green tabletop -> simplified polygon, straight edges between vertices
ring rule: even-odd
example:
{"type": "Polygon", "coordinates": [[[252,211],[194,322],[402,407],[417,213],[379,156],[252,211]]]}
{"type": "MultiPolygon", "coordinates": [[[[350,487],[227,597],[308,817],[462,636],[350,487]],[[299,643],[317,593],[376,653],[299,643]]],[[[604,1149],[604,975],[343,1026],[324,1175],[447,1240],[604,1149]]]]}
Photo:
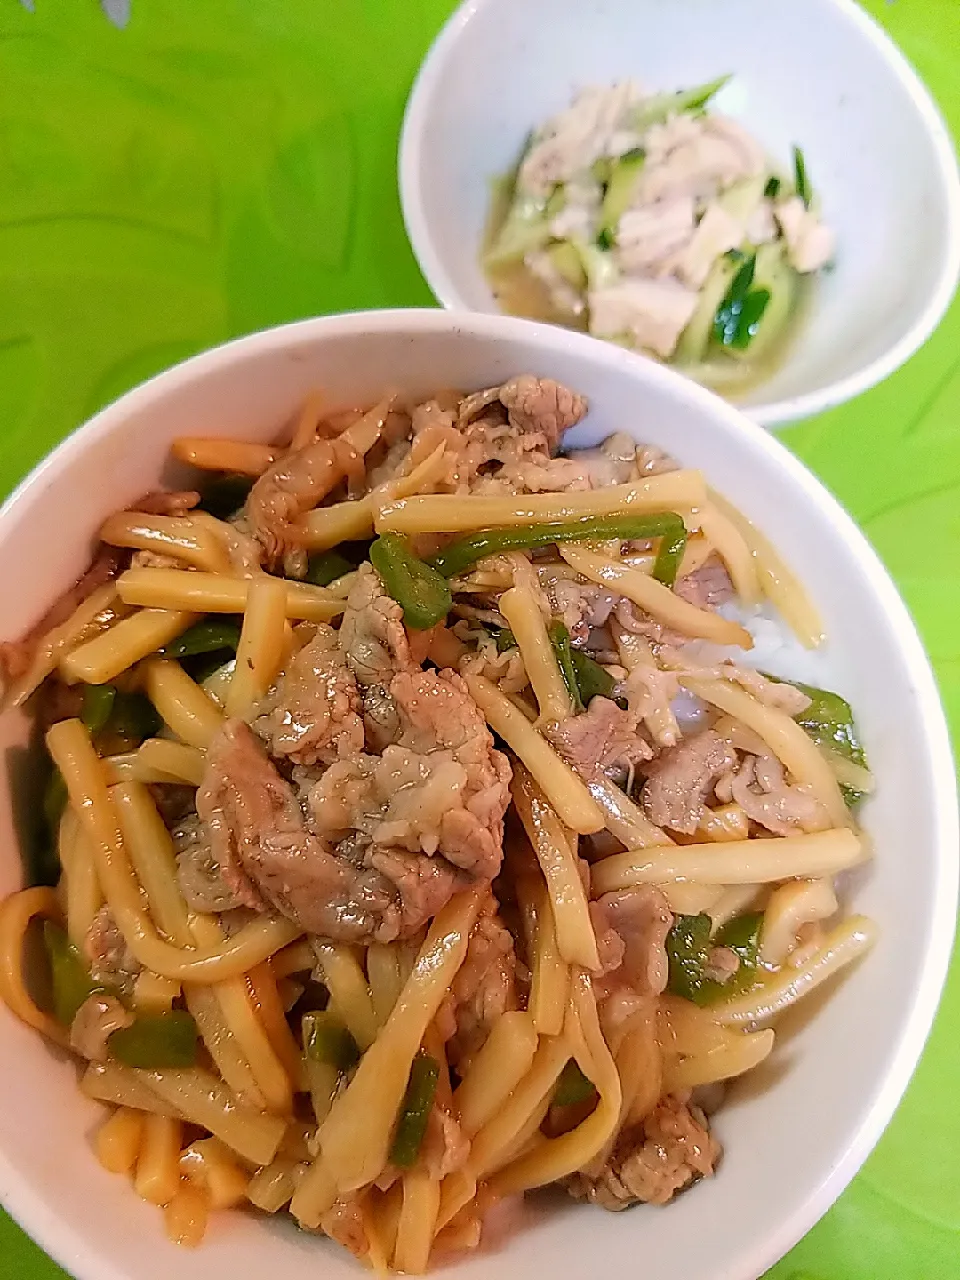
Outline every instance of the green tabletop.
{"type": "MultiPolygon", "coordinates": [[[[8,490],[62,435],[124,389],[200,348],[256,328],[332,310],[431,303],[404,236],[395,182],[396,140],[405,97],[423,52],[453,5],[450,0],[132,0],[130,23],[122,31],[107,21],[95,0],[34,0],[32,13],[16,0],[0,0],[0,492],[8,490]]],[[[954,731],[960,731],[960,309],[956,304],[938,334],[899,375],[853,404],[788,430],[783,438],[858,518],[899,584],[934,661],[954,731]]],[[[960,1276],[960,1108],[955,1100],[960,1064],[960,968],[957,963],[924,1061],[893,1123],[861,1174],[822,1222],[769,1276],[773,1280],[938,1280],[960,1276]]],[[[960,0],[868,0],[867,6],[889,29],[935,91],[955,133],[960,138],[960,0]]],[[[48,1280],[63,1273],[0,1213],[0,1278],[48,1280]]]]}

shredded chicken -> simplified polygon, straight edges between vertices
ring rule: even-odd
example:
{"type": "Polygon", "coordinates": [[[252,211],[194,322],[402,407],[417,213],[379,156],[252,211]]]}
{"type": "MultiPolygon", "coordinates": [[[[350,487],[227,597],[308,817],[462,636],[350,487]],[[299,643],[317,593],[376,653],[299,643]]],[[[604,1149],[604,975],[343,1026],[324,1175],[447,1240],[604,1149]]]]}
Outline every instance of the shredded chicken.
{"type": "Polygon", "coordinates": [[[253,727],[263,740],[272,756],[287,758],[300,765],[328,764],[363,750],[364,730],[360,714],[360,700],[355,677],[347,664],[336,631],[321,624],[312,640],[295,654],[273,688],[261,703],[253,727]]]}
{"type": "Polygon", "coordinates": [[[585,778],[610,770],[627,767],[639,761],[650,760],[653,753],[651,747],[640,734],[637,715],[629,710],[623,710],[608,698],[595,696],[584,713],[545,727],[544,732],[563,757],[585,778]]]}
{"type": "Polygon", "coordinates": [[[725,741],[711,729],[704,729],[662,753],[650,766],[643,790],[643,803],[648,816],[656,825],[687,834],[694,834],[701,819],[704,798],[716,778],[734,766],[736,755],[725,741]]]}
{"type": "Polygon", "coordinates": [[[674,353],[681,335],[692,319],[697,306],[699,294],[673,278],[658,280],[641,277],[625,277],[616,283],[591,290],[588,296],[591,316],[591,332],[603,337],[616,338],[631,337],[636,345],[665,359],[674,353]]]}
{"type": "Polygon", "coordinates": [[[77,1011],[70,1029],[70,1047],[87,1060],[105,1062],[109,1056],[108,1043],[110,1036],[116,1031],[131,1026],[135,1019],[115,996],[102,992],[94,992],[83,1003],[77,1011]]]}
{"type": "Polygon", "coordinates": [[[587,1200],[609,1210],[621,1210],[639,1202],[663,1205],[697,1179],[712,1175],[721,1153],[720,1146],[710,1133],[705,1115],[669,1094],[665,1096],[637,1128],[622,1135],[599,1175],[594,1178],[578,1172],[567,1180],[567,1189],[575,1198],[587,1200]]]}
{"type": "Polygon", "coordinates": [[[786,239],[791,264],[799,273],[810,273],[819,270],[832,259],[836,245],[835,233],[821,223],[816,213],[807,209],[798,195],[776,205],[775,215],[786,239]]]}
{"type": "Polygon", "coordinates": [[[84,942],[83,950],[94,980],[121,991],[130,991],[142,968],[129,948],[109,908],[104,905],[94,918],[84,942]]]}

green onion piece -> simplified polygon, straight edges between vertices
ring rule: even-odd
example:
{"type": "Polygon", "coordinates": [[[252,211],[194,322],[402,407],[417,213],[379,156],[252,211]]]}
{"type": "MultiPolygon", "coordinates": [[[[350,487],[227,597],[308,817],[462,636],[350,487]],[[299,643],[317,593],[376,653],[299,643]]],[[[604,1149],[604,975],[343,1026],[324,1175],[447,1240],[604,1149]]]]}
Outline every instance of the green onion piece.
{"type": "Polygon", "coordinates": [[[588,706],[592,699],[597,696],[611,698],[616,682],[603,667],[588,655],[575,649],[570,653],[579,691],[580,699],[584,707],[588,706]]]}
{"type": "Polygon", "coordinates": [[[415,630],[427,630],[444,619],[452,606],[452,597],[447,581],[437,568],[417,558],[411,550],[407,539],[395,533],[385,533],[375,540],[370,546],[370,559],[381,579],[385,590],[402,607],[405,625],[415,630]]]}
{"type": "Polygon", "coordinates": [[[498,653],[503,653],[509,650],[517,647],[517,642],[513,632],[508,628],[500,628],[496,634],[496,644],[498,653]]]}
{"type": "Polygon", "coordinates": [[[558,1079],[552,1099],[553,1104],[559,1106],[570,1106],[580,1104],[595,1096],[597,1092],[596,1087],[582,1071],[575,1061],[572,1059],[567,1062],[558,1079]]]}
{"type": "Polygon", "coordinates": [[[351,1069],[360,1059],[360,1050],[354,1038],[342,1020],[331,1010],[304,1014],[302,1021],[302,1036],[305,1054],[313,1061],[333,1066],[341,1075],[351,1069]]]}
{"type": "Polygon", "coordinates": [[[628,540],[662,539],[652,575],[667,586],[673,586],[686,544],[686,530],[682,517],[674,513],[661,514],[590,517],[568,522],[543,523],[503,529],[484,530],[455,541],[433,557],[431,563],[446,578],[455,577],[484,557],[512,550],[531,550],[567,541],[621,539],[628,540]]]}
{"type": "Polygon", "coordinates": [[[715,315],[713,328],[715,340],[723,347],[744,351],[750,344],[756,334],[771,297],[770,291],[764,288],[752,289],[756,270],[757,254],[753,254],[742,265],[735,276],[715,315]]]}
{"type": "Polygon", "coordinates": [[[241,475],[226,475],[210,480],[204,485],[198,509],[205,511],[219,519],[226,519],[243,507],[254,483],[254,478],[241,475]]]}
{"type": "Polygon", "coordinates": [[[229,617],[204,619],[194,624],[160,651],[166,657],[177,660],[189,657],[228,650],[235,653],[239,644],[241,629],[240,623],[229,617]]]}
{"type": "Polygon", "coordinates": [[[794,145],[793,150],[796,193],[808,210],[811,206],[813,194],[809,181],[804,153],[800,147],[794,145]]]}
{"type": "Polygon", "coordinates": [[[116,685],[107,683],[98,685],[86,684],[83,688],[81,714],[80,718],[92,736],[105,728],[110,718],[117,693],[116,685]]]}
{"type": "Polygon", "coordinates": [[[96,992],[106,990],[105,986],[95,982],[76,948],[70,941],[64,930],[51,921],[45,921],[43,927],[43,937],[50,965],[54,1015],[58,1021],[67,1027],[71,1026],[79,1009],[90,996],[96,992]]]}
{"type": "Polygon", "coordinates": [[[764,191],[764,196],[769,199],[776,199],[780,193],[782,185],[782,180],[775,175],[770,177],[765,186],[764,191]]]}
{"type": "Polygon", "coordinates": [[[606,251],[612,249],[615,244],[615,233],[608,227],[602,227],[596,238],[596,244],[598,249],[606,251]]]}
{"type": "Polygon", "coordinates": [[[390,1158],[393,1164],[400,1168],[409,1168],[416,1162],[424,1136],[430,1111],[435,1095],[439,1077],[439,1066],[436,1060],[421,1050],[414,1059],[392,1145],[390,1158]]]}
{"type": "Polygon", "coordinates": [[[666,949],[668,960],[668,990],[685,999],[699,1003],[698,996],[704,982],[704,972],[708,959],[712,926],[711,917],[703,912],[697,915],[676,915],[673,925],[666,938],[666,949]]]}
{"type": "Polygon", "coordinates": [[[584,708],[573,659],[573,653],[568,629],[562,621],[556,620],[548,627],[548,634],[566,687],[572,701],[575,713],[581,712],[584,708]]]}
{"type": "Polygon", "coordinates": [[[131,1026],[115,1031],[109,1038],[108,1045],[112,1057],[128,1067],[146,1069],[185,1068],[194,1066],[197,1058],[198,1036],[196,1024],[192,1016],[184,1010],[173,1010],[159,1014],[139,1015],[131,1026]]]}

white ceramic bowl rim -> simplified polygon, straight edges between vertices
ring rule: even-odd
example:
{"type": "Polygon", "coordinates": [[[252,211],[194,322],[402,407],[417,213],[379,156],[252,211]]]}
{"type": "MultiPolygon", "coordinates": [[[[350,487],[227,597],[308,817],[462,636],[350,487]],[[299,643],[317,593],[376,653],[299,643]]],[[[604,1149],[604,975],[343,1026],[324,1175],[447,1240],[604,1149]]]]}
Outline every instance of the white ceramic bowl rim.
{"type": "MultiPolygon", "coordinates": [[[[933,674],[910,616],[880,560],[852,520],[818,480],[786,448],[717,396],[664,366],[577,333],[516,318],[477,314],[454,316],[436,309],[346,313],[292,323],[244,337],[200,354],[138,386],[72,433],[18,487],[0,509],[0,549],[23,506],[40,500],[49,479],[68,470],[92,443],[111,434],[125,418],[216,370],[243,363],[248,357],[335,335],[395,334],[407,341],[453,330],[496,340],[537,340],[559,354],[586,355],[599,367],[611,370],[643,364],[646,379],[725,423],[730,433],[768,455],[855,554],[859,569],[886,612],[897,639],[925,727],[934,796],[934,903],[928,935],[916,941],[922,953],[915,998],[899,1029],[896,1044],[853,1137],[815,1191],[778,1224],[776,1231],[745,1247],[736,1276],[759,1276],[785,1254],[831,1206],[863,1163],[892,1116],[920,1056],[934,1018],[950,960],[957,906],[960,837],[955,778],[948,730],[933,674]]],[[[36,1241],[79,1280],[133,1280],[78,1231],[62,1223],[49,1199],[21,1182],[9,1157],[0,1149],[0,1202],[36,1241]]]]}
{"type": "MultiPolygon", "coordinates": [[[[904,54],[876,21],[854,0],[831,0],[834,5],[854,25],[888,65],[921,115],[934,146],[948,207],[948,224],[953,230],[940,282],[908,331],[883,354],[857,371],[809,393],[748,407],[745,411],[755,422],[771,427],[808,417],[851,400],[888,378],[925,344],[937,328],[951,302],[960,280],[960,178],[952,136],[932,95],[904,54]]],[[[401,132],[398,157],[400,197],[407,234],[426,281],[439,302],[450,310],[463,310],[466,306],[434,245],[419,196],[424,121],[442,77],[447,57],[469,23],[491,0],[464,0],[444,25],[428,51],[410,93],[401,132]]]]}

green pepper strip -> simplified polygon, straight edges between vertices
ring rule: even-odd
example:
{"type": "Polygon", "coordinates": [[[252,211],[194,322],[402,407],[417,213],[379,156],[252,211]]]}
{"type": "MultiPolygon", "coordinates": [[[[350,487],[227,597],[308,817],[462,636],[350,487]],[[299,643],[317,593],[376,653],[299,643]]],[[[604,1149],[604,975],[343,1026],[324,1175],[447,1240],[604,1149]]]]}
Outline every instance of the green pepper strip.
{"type": "Polygon", "coordinates": [[[64,930],[50,920],[43,924],[43,937],[50,964],[54,1016],[66,1027],[70,1027],[79,1009],[94,992],[107,990],[105,986],[95,982],[64,930]]]}
{"type": "Polygon", "coordinates": [[[198,1036],[196,1024],[192,1016],[184,1010],[172,1010],[158,1014],[139,1015],[131,1026],[115,1031],[109,1038],[108,1044],[111,1056],[128,1067],[147,1069],[182,1068],[194,1066],[197,1058],[198,1036]]]}
{"type": "Polygon", "coordinates": [[[501,628],[496,633],[496,644],[498,653],[503,653],[513,648],[517,648],[517,642],[513,632],[508,628],[501,628]]]}
{"type": "Polygon", "coordinates": [[[407,539],[395,533],[384,533],[370,545],[370,560],[380,577],[387,593],[402,607],[405,625],[416,630],[427,630],[444,619],[452,606],[452,596],[446,580],[436,568],[417,558],[411,550],[407,539]]]}
{"type": "Polygon", "coordinates": [[[588,706],[591,700],[597,696],[610,698],[616,683],[606,670],[588,655],[577,650],[573,650],[571,655],[581,700],[584,706],[588,706]]]}
{"type": "Polygon", "coordinates": [[[220,519],[225,519],[243,507],[254,483],[253,478],[240,475],[226,474],[208,481],[203,487],[199,510],[207,512],[220,519]]]}
{"type": "Polygon", "coordinates": [[[391,1162],[399,1168],[409,1168],[415,1163],[422,1143],[439,1078],[439,1066],[435,1059],[421,1050],[413,1062],[391,1150],[391,1162]]]}
{"type": "Polygon", "coordinates": [[[686,544],[687,534],[682,517],[674,513],[591,517],[569,522],[540,523],[503,529],[484,530],[455,541],[433,558],[431,563],[446,579],[456,576],[483,558],[506,551],[534,549],[568,541],[620,539],[624,540],[661,539],[653,572],[655,579],[670,587],[675,581],[686,544]]]}
{"type": "Polygon", "coordinates": [[[117,694],[117,688],[112,684],[86,684],[83,688],[81,714],[80,718],[92,736],[104,729],[110,718],[117,694]]]}
{"type": "Polygon", "coordinates": [[[668,990],[700,1006],[706,1006],[741,992],[753,984],[758,963],[759,937],[763,919],[762,913],[745,913],[729,921],[711,937],[712,921],[709,915],[702,913],[696,916],[678,915],[665,942],[669,965],[668,990]],[[740,962],[738,970],[728,982],[722,983],[704,976],[710,952],[714,947],[724,947],[734,951],[740,962]]]}
{"type": "Polygon", "coordinates": [[[553,1104],[559,1106],[570,1106],[579,1104],[596,1095],[596,1088],[572,1058],[565,1066],[558,1079],[552,1099],[553,1104]]]}
{"type": "Polygon", "coordinates": [[[797,682],[793,682],[797,688],[811,699],[811,704],[794,719],[819,746],[831,749],[850,761],[863,767],[867,767],[865,754],[849,703],[838,694],[820,689],[797,682]]]}
{"type": "Polygon", "coordinates": [[[304,1049],[308,1057],[314,1061],[334,1066],[342,1075],[360,1060],[360,1050],[353,1036],[339,1017],[330,1010],[305,1014],[302,1020],[302,1034],[304,1049]]]}
{"type": "Polygon", "coordinates": [[[241,628],[237,622],[225,619],[205,619],[189,627],[183,634],[159,651],[166,657],[178,660],[188,657],[227,650],[236,651],[240,640],[241,628]]]}
{"type": "Polygon", "coordinates": [[[304,580],[314,585],[325,587],[354,569],[354,564],[338,551],[330,550],[308,556],[308,568],[304,580]]]}
{"type": "Polygon", "coordinates": [[[572,701],[575,713],[583,711],[584,705],[574,663],[573,653],[568,628],[558,619],[549,625],[548,634],[566,687],[572,701]]]}

